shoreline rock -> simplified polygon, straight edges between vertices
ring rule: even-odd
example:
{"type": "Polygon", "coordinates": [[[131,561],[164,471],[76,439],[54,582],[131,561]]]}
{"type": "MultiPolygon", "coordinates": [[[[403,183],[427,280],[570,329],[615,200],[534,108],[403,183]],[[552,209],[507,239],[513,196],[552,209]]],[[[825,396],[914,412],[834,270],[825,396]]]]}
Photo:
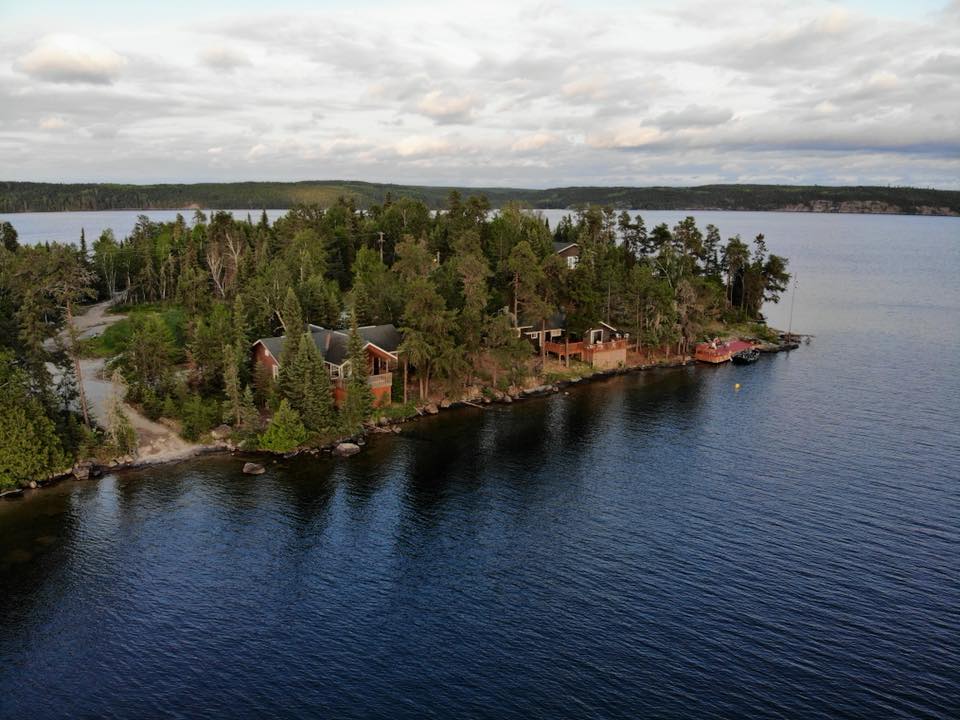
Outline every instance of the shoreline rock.
{"type": "Polygon", "coordinates": [[[339,457],[348,457],[359,453],[361,449],[358,444],[351,442],[343,442],[336,445],[334,449],[334,454],[339,457]]]}
{"type": "Polygon", "coordinates": [[[243,473],[249,475],[258,475],[263,474],[265,470],[264,466],[257,463],[250,462],[246,462],[243,467],[242,470],[243,473]]]}

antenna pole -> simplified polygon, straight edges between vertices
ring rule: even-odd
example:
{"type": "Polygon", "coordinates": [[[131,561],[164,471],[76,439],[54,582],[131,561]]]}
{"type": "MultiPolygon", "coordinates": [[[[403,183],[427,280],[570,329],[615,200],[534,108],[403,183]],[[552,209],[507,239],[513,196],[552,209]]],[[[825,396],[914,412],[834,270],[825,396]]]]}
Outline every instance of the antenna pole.
{"type": "Polygon", "coordinates": [[[792,323],[794,310],[795,298],[797,286],[797,276],[798,275],[794,274],[794,282],[793,291],[791,294],[791,305],[789,318],[788,335],[788,340],[792,335],[792,323]]]}

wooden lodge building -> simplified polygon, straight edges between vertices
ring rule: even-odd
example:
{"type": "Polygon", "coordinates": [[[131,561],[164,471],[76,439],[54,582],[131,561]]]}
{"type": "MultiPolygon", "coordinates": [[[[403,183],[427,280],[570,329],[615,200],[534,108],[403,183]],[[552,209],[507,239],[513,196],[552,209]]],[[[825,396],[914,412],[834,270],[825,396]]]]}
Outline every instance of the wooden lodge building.
{"type": "Polygon", "coordinates": [[[580,256],[580,246],[576,243],[570,243],[554,241],[553,246],[555,253],[565,259],[568,268],[573,269],[577,266],[580,256]]]}
{"type": "MultiPolygon", "coordinates": [[[[392,399],[393,372],[399,365],[397,351],[401,341],[401,335],[393,324],[382,325],[359,327],[359,333],[364,342],[363,348],[367,361],[368,379],[376,406],[390,405],[392,399]]],[[[348,331],[333,330],[310,324],[307,329],[320,352],[329,371],[333,387],[335,403],[339,408],[346,396],[346,381],[351,371],[351,363],[348,352],[348,331]]],[[[257,339],[252,348],[254,362],[269,367],[274,378],[278,377],[283,349],[286,340],[284,336],[257,339]]]]}

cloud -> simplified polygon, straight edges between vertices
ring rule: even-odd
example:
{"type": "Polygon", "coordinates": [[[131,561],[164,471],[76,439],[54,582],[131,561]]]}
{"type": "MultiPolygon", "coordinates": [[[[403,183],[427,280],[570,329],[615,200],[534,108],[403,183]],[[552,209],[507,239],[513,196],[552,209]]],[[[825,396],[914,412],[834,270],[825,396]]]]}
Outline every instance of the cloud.
{"type": "Polygon", "coordinates": [[[405,158],[445,155],[453,151],[453,146],[448,140],[429,136],[411,136],[402,139],[393,146],[398,156],[405,158]]]}
{"type": "Polygon", "coordinates": [[[200,52],[198,57],[200,62],[206,66],[219,71],[231,72],[241,67],[251,65],[250,59],[243,51],[236,48],[221,46],[211,46],[200,52]]]}
{"type": "Polygon", "coordinates": [[[60,83],[110,84],[114,81],[126,64],[126,59],[107,47],[89,39],[67,34],[55,34],[42,37],[34,48],[16,61],[15,69],[36,79],[60,83]]]}
{"type": "Polygon", "coordinates": [[[558,143],[560,139],[552,133],[540,132],[520,138],[511,144],[511,149],[515,152],[523,152],[536,151],[558,143]]]}
{"type": "Polygon", "coordinates": [[[43,119],[39,124],[39,127],[44,130],[59,130],[67,127],[67,122],[61,117],[52,116],[43,119]]]}
{"type": "Polygon", "coordinates": [[[681,110],[665,112],[653,119],[653,123],[663,129],[706,127],[721,125],[733,118],[732,110],[721,108],[713,108],[695,105],[690,105],[681,110]]]}
{"type": "MultiPolygon", "coordinates": [[[[960,68],[955,39],[958,15],[904,7],[892,16],[861,2],[842,12],[832,1],[729,0],[720,23],[710,0],[680,0],[668,7],[597,0],[596,7],[566,0],[487,0],[468,14],[451,4],[431,8],[394,3],[329,4],[312,11],[287,0],[264,6],[234,5],[216,19],[161,17],[146,24],[115,16],[97,24],[97,42],[70,36],[32,36],[47,19],[29,7],[0,25],[0,109],[0,157],[24,179],[129,181],[345,178],[436,184],[548,185],[781,181],[799,183],[837,180],[960,186],[960,132],[954,87],[960,68]]],[[[57,16],[63,27],[82,27],[88,19],[75,3],[57,16]]]]}
{"type": "Polygon", "coordinates": [[[426,94],[417,105],[419,112],[431,118],[438,124],[464,123],[469,121],[476,106],[474,98],[469,95],[456,96],[446,94],[439,90],[435,90],[426,94]]]}
{"type": "Polygon", "coordinates": [[[664,141],[664,134],[655,128],[640,126],[628,126],[610,131],[595,133],[588,137],[587,142],[592,147],[600,149],[636,149],[651,146],[664,141]]]}

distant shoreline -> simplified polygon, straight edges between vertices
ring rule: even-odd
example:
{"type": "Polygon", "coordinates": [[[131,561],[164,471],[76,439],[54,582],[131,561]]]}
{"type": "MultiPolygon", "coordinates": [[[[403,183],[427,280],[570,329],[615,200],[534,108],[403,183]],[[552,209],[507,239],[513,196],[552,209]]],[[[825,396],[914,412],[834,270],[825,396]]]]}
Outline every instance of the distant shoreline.
{"type": "MultiPolygon", "coordinates": [[[[682,207],[683,208],[651,207],[624,208],[616,207],[616,211],[627,210],[634,212],[672,212],[689,213],[712,212],[754,212],[791,214],[850,215],[915,217],[960,217],[960,212],[917,212],[849,210],[822,210],[787,208],[760,209],[750,208],[682,207]]],[[[187,213],[199,210],[206,212],[215,211],[259,213],[264,210],[285,212],[292,208],[264,207],[237,208],[203,207],[190,206],[188,207],[133,207],[69,210],[48,210],[0,211],[0,215],[13,215],[75,213],[137,212],[148,214],[152,212],[182,212],[187,213]]],[[[554,210],[576,212],[577,207],[531,207],[531,211],[554,210]]]]}
{"type": "Polygon", "coordinates": [[[38,183],[0,180],[0,213],[48,212],[193,210],[207,208],[288,209],[300,204],[315,204],[328,207],[342,200],[364,209],[404,197],[423,202],[432,209],[446,208],[451,193],[457,192],[464,201],[471,196],[483,196],[491,208],[499,208],[511,202],[520,202],[534,209],[572,209],[589,204],[628,210],[686,211],[801,212],[805,213],[960,216],[960,191],[902,187],[863,186],[709,185],[690,187],[564,187],[541,189],[404,185],[333,180],[329,181],[206,183],[186,184],[38,183]]]}

